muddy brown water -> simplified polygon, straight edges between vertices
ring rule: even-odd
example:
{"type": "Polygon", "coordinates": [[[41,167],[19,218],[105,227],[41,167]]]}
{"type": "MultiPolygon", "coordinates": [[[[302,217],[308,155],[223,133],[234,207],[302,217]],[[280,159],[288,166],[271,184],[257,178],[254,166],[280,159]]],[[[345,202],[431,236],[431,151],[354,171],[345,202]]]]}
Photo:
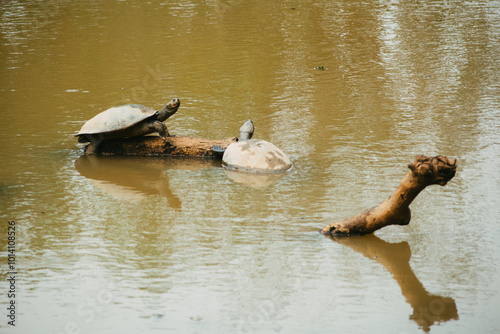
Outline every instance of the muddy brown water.
{"type": "Polygon", "coordinates": [[[493,333],[500,330],[500,261],[500,6],[498,1],[262,1],[64,1],[11,1],[0,1],[0,229],[2,253],[6,251],[8,220],[16,220],[16,298],[7,297],[7,258],[0,264],[1,331],[11,333],[155,333],[170,331],[180,333],[414,333],[493,333]],[[257,179],[233,176],[211,161],[177,159],[82,157],[82,147],[73,136],[86,120],[109,107],[131,102],[159,108],[176,96],[182,101],[179,111],[166,122],[171,134],[219,139],[235,136],[245,120],[252,119],[256,128],[254,138],[267,140],[285,151],[294,163],[293,169],[281,178],[257,179]],[[317,233],[320,228],[382,202],[395,189],[416,154],[458,157],[458,175],[444,187],[430,186],[411,204],[412,218],[409,226],[389,226],[368,237],[331,240],[317,233]],[[7,304],[16,301],[16,327],[9,326],[7,304]]]}

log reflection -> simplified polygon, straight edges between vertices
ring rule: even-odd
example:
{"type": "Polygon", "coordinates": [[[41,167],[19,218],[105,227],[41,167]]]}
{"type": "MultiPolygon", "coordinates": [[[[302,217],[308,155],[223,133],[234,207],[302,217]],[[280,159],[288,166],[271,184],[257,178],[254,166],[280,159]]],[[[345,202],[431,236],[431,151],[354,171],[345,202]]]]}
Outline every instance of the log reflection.
{"type": "Polygon", "coordinates": [[[458,320],[459,316],[455,302],[453,298],[440,296],[429,293],[415,275],[410,266],[409,261],[411,257],[411,251],[407,242],[391,243],[385,241],[372,234],[365,236],[343,237],[329,237],[334,241],[348,247],[370,259],[382,264],[392,275],[400,287],[402,294],[405,298],[406,302],[412,306],[413,314],[409,316],[411,320],[415,321],[424,332],[429,332],[432,325],[452,320],[458,320]]]}
{"type": "Polygon", "coordinates": [[[212,167],[213,162],[208,160],[192,159],[161,159],[133,157],[98,156],[84,155],[75,160],[75,168],[81,175],[91,180],[94,184],[107,193],[117,198],[134,201],[143,199],[151,195],[159,195],[167,199],[167,204],[170,208],[181,211],[182,203],[179,197],[173,193],[171,189],[168,171],[171,169],[193,169],[193,170],[212,167]]]}

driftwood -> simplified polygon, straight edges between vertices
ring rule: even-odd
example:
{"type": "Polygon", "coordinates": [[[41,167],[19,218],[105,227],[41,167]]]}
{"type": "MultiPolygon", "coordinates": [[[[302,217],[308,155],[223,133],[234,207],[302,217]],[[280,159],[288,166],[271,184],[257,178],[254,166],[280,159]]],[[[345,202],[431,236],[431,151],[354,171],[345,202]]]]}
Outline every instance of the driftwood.
{"type": "Polygon", "coordinates": [[[235,137],[229,138],[222,140],[214,140],[192,137],[168,137],[164,140],[157,136],[141,136],[135,137],[102,141],[98,144],[97,148],[92,144],[87,145],[84,149],[84,153],[88,155],[111,155],[134,156],[187,156],[212,157],[216,156],[211,148],[215,145],[219,145],[224,149],[232,143],[237,141],[235,137]]]}
{"type": "Polygon", "coordinates": [[[430,185],[437,184],[443,186],[454,177],[457,165],[457,160],[453,158],[448,158],[443,156],[429,157],[421,155],[415,158],[414,162],[408,165],[410,170],[394,193],[386,200],[381,203],[377,206],[364,211],[359,214],[342,221],[325,226],[319,231],[323,234],[328,235],[360,235],[369,234],[387,225],[405,225],[409,224],[411,217],[410,204],[423,189],[430,185]]]}

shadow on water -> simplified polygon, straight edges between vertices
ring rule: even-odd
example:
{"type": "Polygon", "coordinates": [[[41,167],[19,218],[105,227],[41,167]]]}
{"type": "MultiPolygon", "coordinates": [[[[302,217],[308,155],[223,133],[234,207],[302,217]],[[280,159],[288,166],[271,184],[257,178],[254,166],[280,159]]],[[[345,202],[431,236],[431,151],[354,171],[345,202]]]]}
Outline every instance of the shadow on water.
{"type": "Polygon", "coordinates": [[[455,300],[449,297],[434,295],[428,292],[416,276],[410,266],[411,251],[407,242],[391,243],[385,241],[372,234],[365,236],[339,237],[328,237],[334,241],[348,247],[370,259],[382,264],[397,282],[406,301],[413,308],[413,314],[409,316],[411,320],[415,321],[424,332],[429,332],[432,325],[436,323],[442,323],[451,320],[458,320],[459,318],[455,300]]]}
{"type": "Polygon", "coordinates": [[[84,155],[75,160],[75,168],[81,175],[89,179],[99,188],[109,194],[117,198],[132,201],[137,201],[145,198],[150,195],[159,195],[166,198],[169,207],[176,210],[181,210],[182,206],[182,202],[178,196],[172,192],[170,185],[169,175],[168,171],[172,169],[187,170],[197,170],[214,167],[216,163],[210,160],[194,159],[181,159],[171,158],[167,159],[135,157],[101,156],[84,155]]]}

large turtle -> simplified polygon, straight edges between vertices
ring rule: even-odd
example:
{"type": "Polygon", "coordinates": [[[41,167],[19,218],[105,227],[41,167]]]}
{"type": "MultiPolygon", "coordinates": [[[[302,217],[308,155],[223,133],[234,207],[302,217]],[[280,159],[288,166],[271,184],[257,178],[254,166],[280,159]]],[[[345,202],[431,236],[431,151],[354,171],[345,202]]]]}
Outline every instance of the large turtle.
{"type": "Polygon", "coordinates": [[[248,172],[261,173],[269,173],[282,172],[291,168],[292,164],[290,160],[284,152],[274,145],[266,141],[257,139],[251,139],[254,131],[254,126],[252,120],[247,120],[240,129],[240,133],[238,142],[233,143],[228,146],[225,151],[220,147],[215,146],[212,148],[215,153],[223,152],[222,159],[223,166],[228,169],[248,172]]]}
{"type": "Polygon", "coordinates": [[[180,105],[180,99],[174,98],[160,111],[138,104],[132,104],[115,107],[105,110],[86,122],[75,136],[79,136],[78,141],[82,143],[89,142],[96,146],[104,140],[119,138],[131,137],[144,135],[156,132],[165,140],[170,135],[166,126],[163,122],[175,113],[178,109],[180,105]]]}

